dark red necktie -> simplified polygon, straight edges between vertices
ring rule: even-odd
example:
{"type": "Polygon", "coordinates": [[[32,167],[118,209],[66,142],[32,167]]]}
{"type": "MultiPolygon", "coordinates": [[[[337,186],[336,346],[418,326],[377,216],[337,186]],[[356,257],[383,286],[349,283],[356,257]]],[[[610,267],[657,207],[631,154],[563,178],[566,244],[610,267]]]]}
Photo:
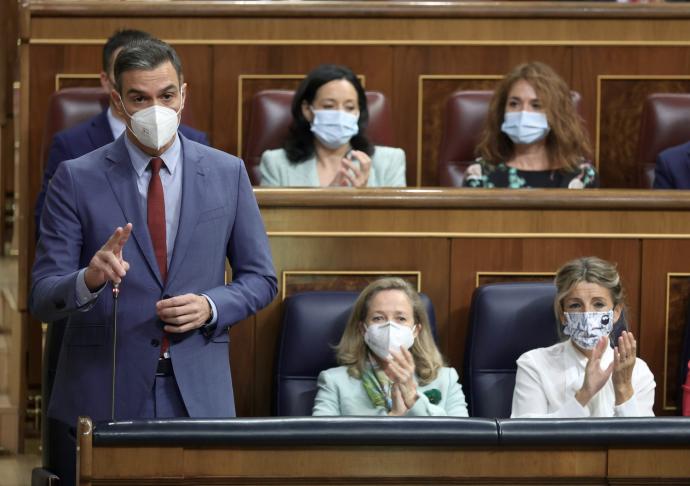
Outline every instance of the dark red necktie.
{"type": "MultiPolygon", "coordinates": [[[[167,276],[167,252],[166,233],[165,210],[164,195],[163,188],[160,176],[160,170],[163,164],[163,160],[158,157],[150,159],[151,177],[148,188],[147,201],[147,219],[148,227],[153,246],[154,251],[163,283],[165,283],[167,276]]],[[[169,342],[166,334],[164,334],[161,347],[161,356],[169,349],[169,342]]]]}

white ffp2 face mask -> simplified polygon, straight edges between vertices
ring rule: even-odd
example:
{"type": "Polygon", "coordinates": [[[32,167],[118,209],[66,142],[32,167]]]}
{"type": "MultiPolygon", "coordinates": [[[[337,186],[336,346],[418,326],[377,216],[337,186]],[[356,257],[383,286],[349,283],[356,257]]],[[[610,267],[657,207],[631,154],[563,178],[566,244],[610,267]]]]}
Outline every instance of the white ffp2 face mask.
{"type": "Polygon", "coordinates": [[[367,326],[364,337],[365,342],[374,354],[383,359],[387,359],[390,355],[391,350],[399,352],[402,345],[405,349],[411,348],[414,343],[414,339],[413,328],[390,321],[383,324],[372,324],[367,326]]]}
{"type": "Polygon", "coordinates": [[[154,105],[139,111],[131,115],[127,112],[121,100],[123,111],[130,117],[131,123],[131,131],[140,143],[147,147],[157,150],[166,145],[173,137],[176,133],[180,122],[178,116],[182,109],[176,111],[170,108],[159,105],[154,105]]]}
{"type": "Polygon", "coordinates": [[[545,114],[540,112],[520,111],[522,112],[505,112],[504,119],[501,129],[515,144],[531,144],[544,138],[550,130],[547,119],[545,114]]]}
{"type": "Polygon", "coordinates": [[[311,123],[311,131],[318,139],[322,144],[331,149],[335,149],[349,142],[351,138],[359,132],[359,127],[358,122],[359,116],[340,110],[317,110],[312,108],[314,117],[311,123]]]}
{"type": "Polygon", "coordinates": [[[614,318],[613,309],[605,312],[594,312],[572,313],[565,312],[566,325],[564,329],[564,334],[569,335],[572,341],[583,349],[593,349],[601,337],[609,335],[613,328],[613,320],[614,318]]]}

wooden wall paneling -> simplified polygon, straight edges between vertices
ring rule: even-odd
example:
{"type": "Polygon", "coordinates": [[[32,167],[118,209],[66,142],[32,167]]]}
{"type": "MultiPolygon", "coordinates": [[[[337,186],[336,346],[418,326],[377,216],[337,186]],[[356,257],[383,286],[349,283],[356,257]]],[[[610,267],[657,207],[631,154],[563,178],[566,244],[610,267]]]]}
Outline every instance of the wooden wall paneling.
{"type": "Polygon", "coordinates": [[[256,339],[255,339],[257,319],[254,315],[233,325],[230,329],[230,358],[235,406],[237,417],[246,417],[255,416],[254,409],[255,382],[254,377],[255,351],[256,339]]]}
{"type": "MultiPolygon", "coordinates": [[[[297,236],[270,236],[275,268],[280,279],[285,271],[312,272],[316,276],[325,271],[342,272],[380,272],[384,275],[388,272],[419,272],[422,292],[426,293],[433,302],[437,321],[437,329],[443,353],[448,339],[448,289],[450,244],[448,239],[377,237],[315,237],[297,236]]],[[[258,315],[255,342],[255,415],[269,415],[272,398],[272,383],[277,345],[282,315],[282,295],[258,315]]]]}
{"type": "Polygon", "coordinates": [[[642,247],[642,281],[641,290],[643,297],[640,320],[642,324],[639,341],[640,355],[649,365],[655,377],[657,386],[655,399],[656,407],[660,414],[677,414],[678,410],[676,401],[679,355],[682,348],[682,335],[686,322],[688,283],[690,276],[690,264],[687,259],[678,256],[690,254],[690,240],[686,239],[670,240],[644,240],[642,247]]]}
{"type": "MultiPolygon", "coordinates": [[[[674,407],[679,410],[682,402],[679,398],[683,397],[678,395],[680,389],[678,382],[682,363],[680,357],[683,347],[683,341],[688,315],[688,306],[690,302],[690,273],[673,273],[667,275],[666,320],[665,351],[664,376],[664,401],[669,408],[674,407]]],[[[686,376],[682,376],[683,382],[686,376]]]]}
{"type": "Polygon", "coordinates": [[[191,114],[187,112],[185,122],[197,129],[206,132],[209,136],[211,145],[215,146],[213,138],[212,127],[213,114],[215,107],[213,88],[213,69],[214,61],[212,48],[207,45],[183,45],[173,43],[172,45],[180,57],[183,66],[184,80],[187,84],[187,93],[188,101],[185,106],[185,111],[190,110],[191,114]]]}
{"type": "Polygon", "coordinates": [[[415,271],[322,271],[315,272],[309,271],[291,271],[287,270],[282,273],[281,280],[282,284],[281,295],[282,301],[296,293],[316,291],[341,291],[360,292],[370,283],[382,277],[395,276],[407,281],[419,292],[421,291],[421,272],[415,271]]]}
{"type": "MultiPolygon", "coordinates": [[[[392,73],[390,48],[386,46],[362,46],[354,47],[346,45],[264,45],[258,43],[247,45],[213,45],[214,55],[213,94],[215,102],[213,117],[214,146],[237,155],[239,146],[238,135],[238,110],[242,109],[241,119],[243,124],[249,123],[249,101],[253,93],[265,87],[288,87],[298,85],[293,76],[300,74],[304,75],[320,64],[327,63],[344,64],[351,68],[355,73],[364,77],[366,89],[380,91],[392,99],[392,73]],[[243,89],[242,100],[238,100],[238,82],[241,76],[245,76],[247,82],[243,82],[243,89]],[[281,80],[280,75],[286,75],[287,79],[281,80]],[[276,80],[270,80],[267,76],[274,76],[276,80]],[[265,81],[261,80],[261,76],[266,76],[265,81]]],[[[393,105],[393,117],[397,112],[397,108],[393,105]]]]}
{"type": "MultiPolygon", "coordinates": [[[[7,288],[0,288],[0,448],[15,453],[23,451],[24,423],[24,376],[22,372],[22,362],[26,355],[26,351],[24,348],[21,315],[17,310],[17,301],[7,288]]],[[[4,270],[11,270],[5,266],[4,270]]]]}
{"type": "Polygon", "coordinates": [[[541,274],[553,272],[568,260],[579,257],[594,255],[616,263],[621,274],[629,297],[629,321],[635,335],[639,337],[639,302],[640,270],[639,265],[640,243],[634,239],[590,239],[573,237],[555,238],[465,238],[453,239],[451,248],[450,307],[448,341],[448,351],[452,365],[461,370],[463,360],[472,293],[477,285],[477,272],[505,272],[505,280],[512,280],[510,273],[514,272],[518,277],[523,273],[534,273],[541,274]]]}
{"type": "Polygon", "coordinates": [[[690,74],[683,79],[667,79],[612,77],[601,76],[599,83],[600,88],[599,149],[599,167],[601,175],[602,187],[639,187],[640,183],[639,177],[640,173],[637,158],[641,115],[644,102],[650,94],[660,92],[669,92],[690,93],[690,74]]]}
{"type": "Polygon", "coordinates": [[[408,185],[433,186],[438,185],[437,157],[440,140],[440,128],[445,100],[455,89],[485,89],[492,85],[496,76],[502,76],[520,63],[537,60],[548,63],[568,81],[571,77],[571,49],[564,46],[524,46],[507,44],[499,46],[446,45],[420,46],[396,46],[394,51],[395,59],[395,106],[407,116],[397,118],[396,132],[401,134],[408,161],[408,185]],[[422,176],[413,178],[420,170],[422,176]]]}
{"type": "Polygon", "coordinates": [[[647,95],[658,90],[687,91],[688,70],[690,63],[690,53],[687,47],[679,46],[657,45],[619,46],[579,46],[574,49],[572,87],[582,93],[584,101],[583,115],[593,136],[595,156],[603,187],[638,187],[635,159],[639,132],[639,118],[644,101],[647,95]],[[680,79],[664,79],[665,75],[680,79]],[[597,81],[601,77],[601,86],[597,81]]]}

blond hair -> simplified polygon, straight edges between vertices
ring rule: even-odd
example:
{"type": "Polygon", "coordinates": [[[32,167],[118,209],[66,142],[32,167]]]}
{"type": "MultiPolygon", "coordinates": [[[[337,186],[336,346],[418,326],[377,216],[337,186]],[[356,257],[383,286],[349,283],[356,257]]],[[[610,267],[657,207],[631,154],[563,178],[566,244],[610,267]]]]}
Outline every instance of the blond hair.
{"type": "Polygon", "coordinates": [[[530,62],[518,66],[505,76],[496,89],[490,103],[487,121],[476,150],[478,155],[491,165],[509,161],[514,156],[514,145],[508,136],[500,130],[504,119],[506,104],[510,90],[517,81],[524,80],[531,85],[540,101],[546,115],[550,129],[545,142],[550,162],[566,170],[572,171],[577,170],[587,156],[591,155],[591,150],[586,132],[581,118],[576,111],[569,88],[563,79],[548,65],[538,62],[530,62]]]}
{"type": "Polygon", "coordinates": [[[576,285],[582,282],[594,283],[609,290],[614,307],[621,305],[621,309],[625,308],[625,295],[620,276],[617,270],[616,265],[594,256],[589,256],[572,260],[564,264],[557,272],[554,282],[557,288],[557,292],[554,304],[554,310],[557,320],[560,334],[563,314],[563,300],[576,285]]]}
{"type": "Polygon", "coordinates": [[[419,325],[419,331],[410,350],[415,363],[415,371],[421,385],[427,384],[437,377],[439,369],[444,366],[444,361],[434,341],[427,312],[418,294],[409,283],[399,277],[386,277],[375,281],[368,285],[361,293],[355,303],[347,324],[340,341],[336,347],[336,355],[338,363],[348,367],[348,372],[351,376],[360,379],[368,362],[368,349],[361,328],[367,317],[371,300],[377,293],[387,290],[398,290],[403,292],[408,298],[413,310],[415,324],[419,325]]]}

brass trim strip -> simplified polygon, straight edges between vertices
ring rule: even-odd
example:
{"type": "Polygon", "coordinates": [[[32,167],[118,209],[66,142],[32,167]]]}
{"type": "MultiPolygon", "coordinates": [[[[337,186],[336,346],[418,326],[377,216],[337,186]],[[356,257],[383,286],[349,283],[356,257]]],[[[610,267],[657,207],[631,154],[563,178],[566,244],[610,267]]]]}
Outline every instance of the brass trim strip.
{"type": "MultiPolygon", "coordinates": [[[[338,39],[163,39],[169,43],[175,45],[289,45],[300,45],[313,46],[332,45],[345,46],[349,45],[394,46],[544,46],[622,46],[681,47],[690,46],[690,40],[647,41],[643,40],[512,40],[438,40],[392,39],[388,40],[374,39],[354,39],[350,40],[338,39]]],[[[33,38],[28,40],[29,45],[103,45],[107,39],[33,38]]]]}
{"type": "Polygon", "coordinates": [[[479,288],[479,281],[481,276],[533,276],[538,277],[545,276],[552,277],[556,275],[556,272],[534,272],[518,271],[514,272],[506,271],[476,271],[475,274],[475,288],[479,288]]]}
{"type": "Polygon", "coordinates": [[[669,239],[673,240],[684,239],[690,239],[690,234],[645,234],[595,233],[503,233],[439,232],[389,232],[373,231],[369,232],[357,231],[267,231],[268,237],[392,237],[419,238],[423,237],[432,238],[497,238],[506,239],[510,238],[543,239],[562,239],[566,238],[581,239],[669,239]]]}
{"type": "Polygon", "coordinates": [[[602,81],[611,80],[690,80],[690,76],[685,75],[605,75],[597,75],[596,88],[596,110],[595,143],[595,166],[598,173],[600,173],[600,150],[601,146],[600,142],[601,118],[602,86],[602,81]]]}
{"type": "Polygon", "coordinates": [[[417,292],[421,292],[422,284],[422,272],[413,270],[407,271],[392,271],[370,270],[357,271],[347,270],[340,271],[334,270],[316,270],[312,271],[308,270],[283,270],[281,273],[281,302],[285,300],[286,288],[286,280],[289,275],[415,275],[417,278],[417,292]]]}
{"type": "Polygon", "coordinates": [[[668,369],[668,354],[669,332],[670,297],[670,287],[671,279],[675,277],[690,277],[690,273],[666,272],[666,279],[665,327],[664,336],[664,351],[663,374],[662,403],[662,409],[665,411],[677,411],[679,406],[671,406],[667,404],[667,391],[668,369]]]}
{"type": "Polygon", "coordinates": [[[63,79],[99,79],[101,74],[85,73],[74,73],[76,74],[68,73],[56,73],[55,78],[55,91],[59,91],[61,89],[60,84],[63,79]]]}
{"type": "Polygon", "coordinates": [[[423,74],[418,76],[418,94],[417,133],[417,157],[416,166],[417,182],[416,187],[422,187],[422,170],[423,138],[422,134],[423,128],[423,83],[427,80],[499,80],[503,78],[503,75],[462,74],[454,75],[445,75],[423,74]]]}

